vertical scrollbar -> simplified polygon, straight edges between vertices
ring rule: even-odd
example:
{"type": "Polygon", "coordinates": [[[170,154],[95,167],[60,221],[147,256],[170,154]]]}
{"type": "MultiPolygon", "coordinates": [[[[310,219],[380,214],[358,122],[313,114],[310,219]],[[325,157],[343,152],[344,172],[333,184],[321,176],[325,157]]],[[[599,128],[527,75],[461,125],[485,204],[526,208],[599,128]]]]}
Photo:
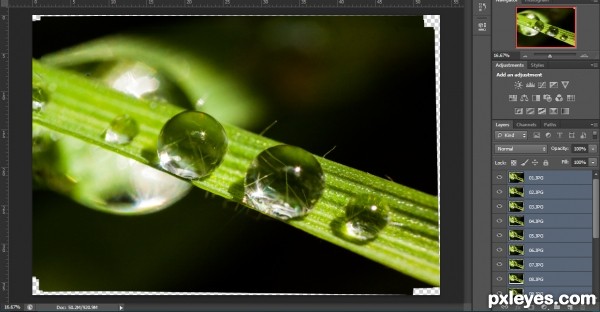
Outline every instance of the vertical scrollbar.
{"type": "Polygon", "coordinates": [[[600,196],[600,187],[599,172],[594,170],[593,175],[593,181],[592,185],[593,195],[592,206],[593,204],[593,238],[598,239],[600,235],[600,207],[600,202],[599,204],[600,196]]]}
{"type": "Polygon", "coordinates": [[[0,144],[2,151],[0,154],[0,206],[0,229],[0,241],[1,247],[0,252],[1,256],[0,261],[0,274],[1,288],[0,292],[2,296],[0,303],[3,306],[9,303],[10,298],[9,293],[9,193],[9,169],[8,160],[9,152],[9,104],[8,97],[9,45],[9,35],[8,28],[9,24],[8,7],[8,0],[0,0],[0,127],[1,131],[0,138],[0,144]]]}
{"type": "MultiPolygon", "coordinates": [[[[600,225],[600,180],[599,176],[600,172],[596,169],[592,174],[593,178],[592,182],[592,186],[593,198],[592,196],[593,213],[592,218],[593,216],[593,260],[595,264],[595,267],[593,267],[593,289],[595,294],[597,298],[600,298],[600,268],[599,264],[600,254],[599,231],[600,225]]],[[[591,308],[597,309],[600,307],[600,303],[598,301],[596,306],[591,308]]]]}

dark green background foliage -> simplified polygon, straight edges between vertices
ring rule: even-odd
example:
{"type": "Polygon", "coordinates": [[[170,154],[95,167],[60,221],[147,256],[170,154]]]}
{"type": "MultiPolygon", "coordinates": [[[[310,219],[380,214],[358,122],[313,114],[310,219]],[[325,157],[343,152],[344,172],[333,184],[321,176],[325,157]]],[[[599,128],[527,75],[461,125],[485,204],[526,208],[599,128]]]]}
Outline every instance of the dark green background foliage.
{"type": "MultiPolygon", "coordinates": [[[[320,156],[336,146],[327,158],[434,195],[437,190],[433,29],[423,27],[422,17],[409,17],[81,17],[59,18],[45,17],[34,23],[34,58],[105,35],[126,33],[155,38],[177,49],[187,49],[241,86],[261,104],[245,125],[247,129],[258,133],[274,121],[279,120],[264,136],[298,146],[320,156]]],[[[47,191],[34,191],[33,244],[33,272],[41,281],[41,290],[134,290],[169,291],[378,293],[412,293],[412,287],[428,287],[421,282],[241,206],[205,195],[204,191],[194,188],[188,197],[171,207],[155,214],[131,217],[110,215],[80,206],[67,198],[47,191]]]]}

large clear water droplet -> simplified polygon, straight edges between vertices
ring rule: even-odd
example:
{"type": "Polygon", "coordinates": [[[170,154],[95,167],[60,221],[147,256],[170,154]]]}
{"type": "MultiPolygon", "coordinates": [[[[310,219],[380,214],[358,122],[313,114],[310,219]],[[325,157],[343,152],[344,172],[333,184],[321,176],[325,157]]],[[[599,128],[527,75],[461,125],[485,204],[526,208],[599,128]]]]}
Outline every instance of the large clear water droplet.
{"type": "Polygon", "coordinates": [[[84,64],[71,68],[82,73],[91,78],[99,80],[111,87],[117,90],[135,97],[148,100],[159,103],[162,102],[168,102],[186,108],[190,107],[190,102],[185,94],[177,84],[154,68],[141,62],[131,61],[109,61],[84,64]]]}
{"type": "Polygon", "coordinates": [[[298,147],[286,145],[279,145],[268,149],[262,152],[254,159],[247,172],[245,179],[245,201],[254,208],[270,216],[284,220],[304,216],[310,211],[322,195],[325,185],[324,175],[321,166],[312,154],[298,147]]]}
{"type": "MultiPolygon", "coordinates": [[[[539,31],[531,27],[526,26],[522,25],[518,25],[518,32],[526,36],[533,36],[538,35],[539,31]]],[[[527,11],[520,12],[519,15],[527,17],[530,20],[532,20],[531,24],[535,23],[535,21],[539,21],[543,18],[542,17],[539,13],[529,10],[525,10],[527,11]]]]}
{"type": "Polygon", "coordinates": [[[113,71],[106,79],[114,89],[132,95],[137,98],[141,98],[146,95],[156,92],[160,86],[160,81],[156,76],[156,71],[152,69],[152,68],[141,63],[123,63],[118,66],[113,71]]]}
{"type": "Polygon", "coordinates": [[[388,224],[389,218],[389,214],[387,206],[380,201],[376,196],[362,195],[353,199],[346,208],[345,218],[338,222],[334,231],[337,235],[347,240],[359,243],[365,243],[375,239],[383,228],[388,224]]]}
{"type": "Polygon", "coordinates": [[[553,26],[551,27],[550,27],[546,33],[546,35],[553,37],[557,36],[559,31],[559,29],[557,27],[553,26]]]}
{"type": "Polygon", "coordinates": [[[74,138],[62,135],[38,125],[34,124],[32,129],[33,137],[33,157],[32,166],[34,185],[52,190],[67,195],[79,203],[87,207],[115,214],[128,215],[146,214],[164,209],[176,202],[191,190],[192,185],[169,174],[123,156],[74,138]]]}
{"type": "Polygon", "coordinates": [[[539,21],[535,22],[535,23],[533,27],[536,31],[542,31],[545,26],[545,25],[542,21],[539,21]]]}
{"type": "Polygon", "coordinates": [[[79,140],[65,137],[60,140],[63,156],[68,158],[64,160],[66,164],[65,173],[74,183],[70,192],[71,196],[80,203],[88,207],[115,214],[130,215],[145,214],[161,210],[173,204],[189,192],[192,186],[186,182],[166,173],[123,156],[88,144],[79,140]],[[90,162],[94,162],[94,166],[89,166],[90,162]]]}
{"type": "Polygon", "coordinates": [[[128,115],[120,115],[111,121],[109,128],[104,132],[104,141],[115,144],[126,144],[130,142],[139,132],[139,128],[137,122],[132,118],[128,115]]]}
{"type": "Polygon", "coordinates": [[[178,176],[188,179],[200,179],[206,177],[216,169],[222,162],[227,151],[228,141],[225,130],[220,123],[211,116],[203,112],[191,111],[186,111],[172,117],[163,127],[159,135],[157,149],[160,165],[164,169],[178,176]]]}
{"type": "Polygon", "coordinates": [[[163,172],[132,160],[127,160],[128,163],[124,166],[129,175],[123,178],[119,183],[108,186],[104,189],[99,189],[97,193],[88,193],[86,198],[91,199],[94,207],[120,214],[137,214],[154,212],[166,208],[189,192],[191,185],[184,181],[178,179],[163,172]]]}
{"type": "Polygon", "coordinates": [[[48,102],[49,98],[47,93],[43,88],[39,87],[32,87],[32,109],[34,112],[38,112],[42,110],[48,102]]]}

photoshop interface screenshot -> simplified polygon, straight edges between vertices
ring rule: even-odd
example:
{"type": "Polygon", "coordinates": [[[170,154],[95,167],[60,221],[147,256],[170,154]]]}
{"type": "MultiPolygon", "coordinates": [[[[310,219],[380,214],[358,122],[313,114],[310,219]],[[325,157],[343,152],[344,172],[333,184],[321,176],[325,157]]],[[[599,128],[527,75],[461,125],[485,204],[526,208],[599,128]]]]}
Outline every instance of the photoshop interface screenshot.
{"type": "Polygon", "coordinates": [[[0,1],[1,178],[1,311],[558,311],[600,311],[600,183],[598,159],[600,112],[600,3],[596,0],[4,0],[0,1]]]}

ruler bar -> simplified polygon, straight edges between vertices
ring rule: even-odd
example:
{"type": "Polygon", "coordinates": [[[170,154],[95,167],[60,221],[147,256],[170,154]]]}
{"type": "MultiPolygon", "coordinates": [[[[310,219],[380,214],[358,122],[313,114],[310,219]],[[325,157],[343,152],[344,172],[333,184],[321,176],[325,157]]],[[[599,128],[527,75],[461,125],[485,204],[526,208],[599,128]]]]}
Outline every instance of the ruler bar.
{"type": "Polygon", "coordinates": [[[153,0],[152,3],[153,3],[152,6],[157,7],[183,7],[184,5],[184,0],[153,0]]]}
{"type": "Polygon", "coordinates": [[[337,5],[337,1],[339,0],[325,0],[321,1],[315,0],[307,0],[305,6],[308,7],[336,7],[337,5]]]}
{"type": "Polygon", "coordinates": [[[71,0],[32,0],[32,5],[35,7],[67,7],[71,5],[71,0]]]}
{"type": "MultiPolygon", "coordinates": [[[[70,0],[70,5],[73,7],[99,7],[110,6],[111,1],[107,0],[70,0]]],[[[116,3],[117,0],[112,0],[116,3]]]]}
{"type": "Polygon", "coordinates": [[[218,7],[223,5],[223,0],[182,0],[185,2],[185,6],[188,7],[218,7]]]}
{"type": "Polygon", "coordinates": [[[10,55],[9,46],[9,13],[7,0],[1,0],[0,3],[0,100],[0,129],[2,129],[0,135],[0,165],[1,169],[0,180],[0,229],[0,242],[1,246],[0,255],[0,275],[2,304],[8,304],[10,300],[9,285],[10,278],[9,269],[9,183],[9,100],[9,59],[10,55]]]}
{"type": "MultiPolygon", "coordinates": [[[[248,7],[257,8],[262,6],[261,4],[261,0],[228,0],[229,4],[226,4],[227,6],[232,7],[248,7]]],[[[161,0],[156,0],[159,1],[163,1],[161,0]]],[[[275,0],[270,0],[273,1],[275,0]]]]}
{"type": "Polygon", "coordinates": [[[152,7],[152,5],[149,5],[147,0],[108,0],[110,4],[111,7],[141,7],[145,6],[152,7]]]}
{"type": "Polygon", "coordinates": [[[69,7],[92,8],[103,8],[134,7],[145,8],[158,7],[181,8],[228,8],[232,7],[241,8],[263,8],[267,7],[306,8],[371,8],[378,7],[401,8],[461,8],[464,4],[464,0],[11,0],[10,7],[45,7],[54,8],[58,7],[65,8],[69,7]]]}
{"type": "Polygon", "coordinates": [[[300,3],[296,0],[261,0],[261,6],[264,7],[292,7],[300,5],[298,4],[300,3]]]}

